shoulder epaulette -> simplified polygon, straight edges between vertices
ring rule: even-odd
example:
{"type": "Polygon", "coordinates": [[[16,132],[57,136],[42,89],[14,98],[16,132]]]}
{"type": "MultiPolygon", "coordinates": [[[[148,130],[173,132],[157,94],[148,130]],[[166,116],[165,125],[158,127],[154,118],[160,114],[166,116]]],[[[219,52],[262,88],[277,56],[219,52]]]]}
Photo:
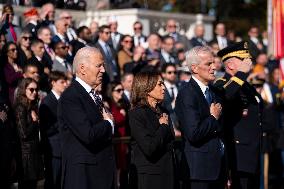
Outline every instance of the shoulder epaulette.
{"type": "Polygon", "coordinates": [[[218,81],[222,81],[226,82],[227,80],[225,78],[221,77],[222,78],[217,78],[219,79],[215,80],[214,84],[215,83],[218,81]]]}

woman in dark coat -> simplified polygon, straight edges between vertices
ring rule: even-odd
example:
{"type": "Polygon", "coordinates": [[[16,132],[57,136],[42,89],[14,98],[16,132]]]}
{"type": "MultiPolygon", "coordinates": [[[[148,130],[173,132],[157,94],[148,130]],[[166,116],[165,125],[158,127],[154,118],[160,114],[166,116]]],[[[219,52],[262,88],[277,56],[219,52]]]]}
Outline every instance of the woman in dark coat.
{"type": "Polygon", "coordinates": [[[160,75],[155,73],[140,73],[135,76],[131,94],[132,94],[131,101],[132,108],[129,113],[129,121],[131,132],[132,141],[131,144],[131,174],[130,180],[132,187],[130,188],[147,189],[174,189],[174,180],[173,149],[174,133],[171,123],[168,119],[168,115],[161,110],[158,105],[164,98],[165,88],[163,81],[160,75]]]}
{"type": "Polygon", "coordinates": [[[37,96],[38,86],[36,81],[30,78],[25,78],[19,83],[17,95],[15,101],[15,109],[16,125],[18,133],[20,139],[21,151],[21,172],[19,180],[19,189],[36,189],[37,181],[43,178],[43,164],[42,157],[40,152],[39,139],[39,121],[37,111],[38,103],[37,105],[38,98],[37,96]]]}

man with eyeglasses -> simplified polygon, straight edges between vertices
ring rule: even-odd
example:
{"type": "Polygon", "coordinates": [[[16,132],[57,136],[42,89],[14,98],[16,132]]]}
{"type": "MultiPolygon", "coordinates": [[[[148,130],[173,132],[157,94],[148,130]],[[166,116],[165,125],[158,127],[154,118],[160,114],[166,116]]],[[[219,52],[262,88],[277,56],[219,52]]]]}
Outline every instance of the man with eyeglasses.
{"type": "Polygon", "coordinates": [[[108,83],[109,81],[113,81],[119,78],[119,71],[117,61],[117,56],[114,49],[109,45],[110,35],[111,34],[110,27],[106,25],[103,25],[99,27],[99,39],[97,43],[95,45],[100,51],[102,53],[105,63],[106,75],[105,73],[104,81],[108,83]]]}
{"type": "Polygon", "coordinates": [[[71,77],[72,77],[72,67],[70,63],[66,60],[66,58],[68,54],[68,49],[69,47],[63,42],[61,41],[54,44],[53,47],[55,54],[55,58],[52,65],[52,71],[60,71],[71,77]]]}
{"type": "Polygon", "coordinates": [[[133,25],[133,29],[134,33],[133,38],[135,48],[137,46],[144,46],[147,39],[148,38],[144,35],[143,34],[143,26],[141,22],[140,21],[136,21],[133,25]]]}
{"type": "Polygon", "coordinates": [[[166,88],[165,93],[164,102],[163,100],[162,106],[166,108],[168,111],[170,115],[176,133],[178,134],[180,132],[177,130],[178,126],[178,120],[174,111],[176,98],[178,94],[177,79],[177,73],[175,64],[169,63],[163,65],[161,70],[163,79],[164,79],[164,84],[166,88]]]}
{"type": "Polygon", "coordinates": [[[67,31],[66,34],[69,41],[75,40],[77,39],[77,35],[75,31],[72,27],[72,16],[66,11],[64,11],[60,13],[59,17],[60,19],[64,19],[68,25],[67,31]]]}
{"type": "Polygon", "coordinates": [[[174,19],[170,19],[167,21],[166,28],[167,35],[169,35],[174,38],[175,42],[175,43],[180,42],[184,45],[185,50],[189,50],[191,46],[191,45],[187,37],[183,35],[180,34],[177,30],[177,24],[175,20],[174,19]]]}

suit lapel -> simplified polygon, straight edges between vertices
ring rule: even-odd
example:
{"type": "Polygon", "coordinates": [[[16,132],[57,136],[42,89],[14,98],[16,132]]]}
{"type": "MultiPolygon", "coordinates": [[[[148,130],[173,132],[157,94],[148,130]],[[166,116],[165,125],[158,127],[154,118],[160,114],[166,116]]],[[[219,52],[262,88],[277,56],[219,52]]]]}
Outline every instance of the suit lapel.
{"type": "Polygon", "coordinates": [[[191,78],[189,82],[189,83],[193,88],[193,92],[194,90],[197,94],[197,96],[200,100],[201,105],[207,110],[211,109],[210,108],[210,107],[207,102],[201,89],[195,80],[191,78]]]}
{"type": "MultiPolygon", "coordinates": [[[[92,98],[84,88],[84,87],[75,80],[73,80],[73,83],[75,88],[80,94],[83,100],[84,103],[85,101],[84,105],[90,107],[91,111],[92,109],[91,115],[95,115],[93,114],[100,115],[102,118],[102,116],[96,104],[92,98]]],[[[87,112],[89,112],[88,110],[87,112]]]]}

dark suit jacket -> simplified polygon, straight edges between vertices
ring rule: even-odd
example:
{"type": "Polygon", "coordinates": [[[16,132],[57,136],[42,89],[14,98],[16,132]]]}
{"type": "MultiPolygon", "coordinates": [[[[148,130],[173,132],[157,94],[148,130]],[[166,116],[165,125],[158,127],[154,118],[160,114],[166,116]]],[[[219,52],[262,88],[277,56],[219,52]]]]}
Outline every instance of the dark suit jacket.
{"type": "Polygon", "coordinates": [[[41,135],[43,139],[45,148],[44,151],[47,156],[52,157],[61,157],[61,152],[60,141],[58,124],[57,117],[57,109],[58,101],[55,96],[51,91],[43,100],[40,106],[39,110],[39,114],[41,122],[40,123],[41,131],[41,135]]]}
{"type": "Polygon", "coordinates": [[[199,46],[203,46],[207,45],[208,42],[204,39],[202,38],[193,37],[190,41],[190,42],[192,46],[192,47],[199,46]]]}
{"type": "MultiPolygon", "coordinates": [[[[164,125],[159,123],[158,116],[151,108],[145,106],[143,107],[139,107],[132,109],[129,113],[129,122],[131,131],[131,135],[133,139],[131,143],[132,150],[131,155],[131,163],[133,168],[132,177],[134,174],[138,175],[138,183],[139,189],[145,188],[156,188],[156,185],[171,189],[173,188],[173,174],[174,172],[172,151],[173,149],[172,144],[174,137],[173,131],[171,125],[164,125]],[[155,179],[152,184],[147,178],[151,178],[152,174],[156,175],[155,179]],[[164,176],[168,176],[168,180],[163,180],[164,176]],[[144,174],[143,178],[141,174],[144,174]]],[[[136,188],[134,185],[132,188],[136,188]]]]}
{"type": "Polygon", "coordinates": [[[112,57],[115,59],[116,67],[116,71],[117,75],[116,76],[113,72],[112,65],[113,63],[112,62],[108,60],[107,56],[104,51],[102,46],[101,46],[99,42],[98,41],[95,45],[95,47],[99,49],[102,54],[105,61],[105,67],[107,75],[107,78],[104,80],[109,81],[107,80],[111,81],[115,80],[119,78],[119,72],[118,67],[119,69],[117,62],[117,57],[115,52],[111,46],[110,48],[112,53],[112,57]]]}
{"type": "Polygon", "coordinates": [[[221,162],[222,158],[221,145],[220,139],[218,135],[221,128],[218,122],[210,113],[209,106],[198,84],[191,78],[184,88],[180,90],[176,100],[176,113],[180,121],[180,128],[182,133],[184,144],[184,151],[186,158],[187,163],[189,167],[190,179],[203,180],[216,180],[220,174],[221,162]]]}
{"type": "Polygon", "coordinates": [[[262,109],[263,105],[261,96],[256,92],[255,88],[246,81],[247,74],[241,72],[237,72],[234,77],[226,73],[224,77],[216,81],[214,85],[221,93],[223,101],[223,115],[222,113],[224,128],[224,136],[227,147],[229,166],[232,171],[241,171],[249,173],[257,173],[259,166],[259,158],[260,152],[262,109]],[[244,113],[245,109],[247,110],[247,114],[244,113]]]}
{"type": "Polygon", "coordinates": [[[69,43],[72,45],[73,49],[72,54],[75,55],[79,49],[80,49],[86,46],[85,44],[77,40],[73,40],[69,43]]]}
{"type": "Polygon", "coordinates": [[[58,105],[58,114],[59,128],[62,150],[62,189],[86,189],[90,188],[105,189],[110,189],[114,181],[115,166],[114,155],[112,145],[112,128],[109,121],[104,120],[97,106],[86,90],[75,80],[74,80],[68,89],[67,88],[61,96],[58,105]]]}

